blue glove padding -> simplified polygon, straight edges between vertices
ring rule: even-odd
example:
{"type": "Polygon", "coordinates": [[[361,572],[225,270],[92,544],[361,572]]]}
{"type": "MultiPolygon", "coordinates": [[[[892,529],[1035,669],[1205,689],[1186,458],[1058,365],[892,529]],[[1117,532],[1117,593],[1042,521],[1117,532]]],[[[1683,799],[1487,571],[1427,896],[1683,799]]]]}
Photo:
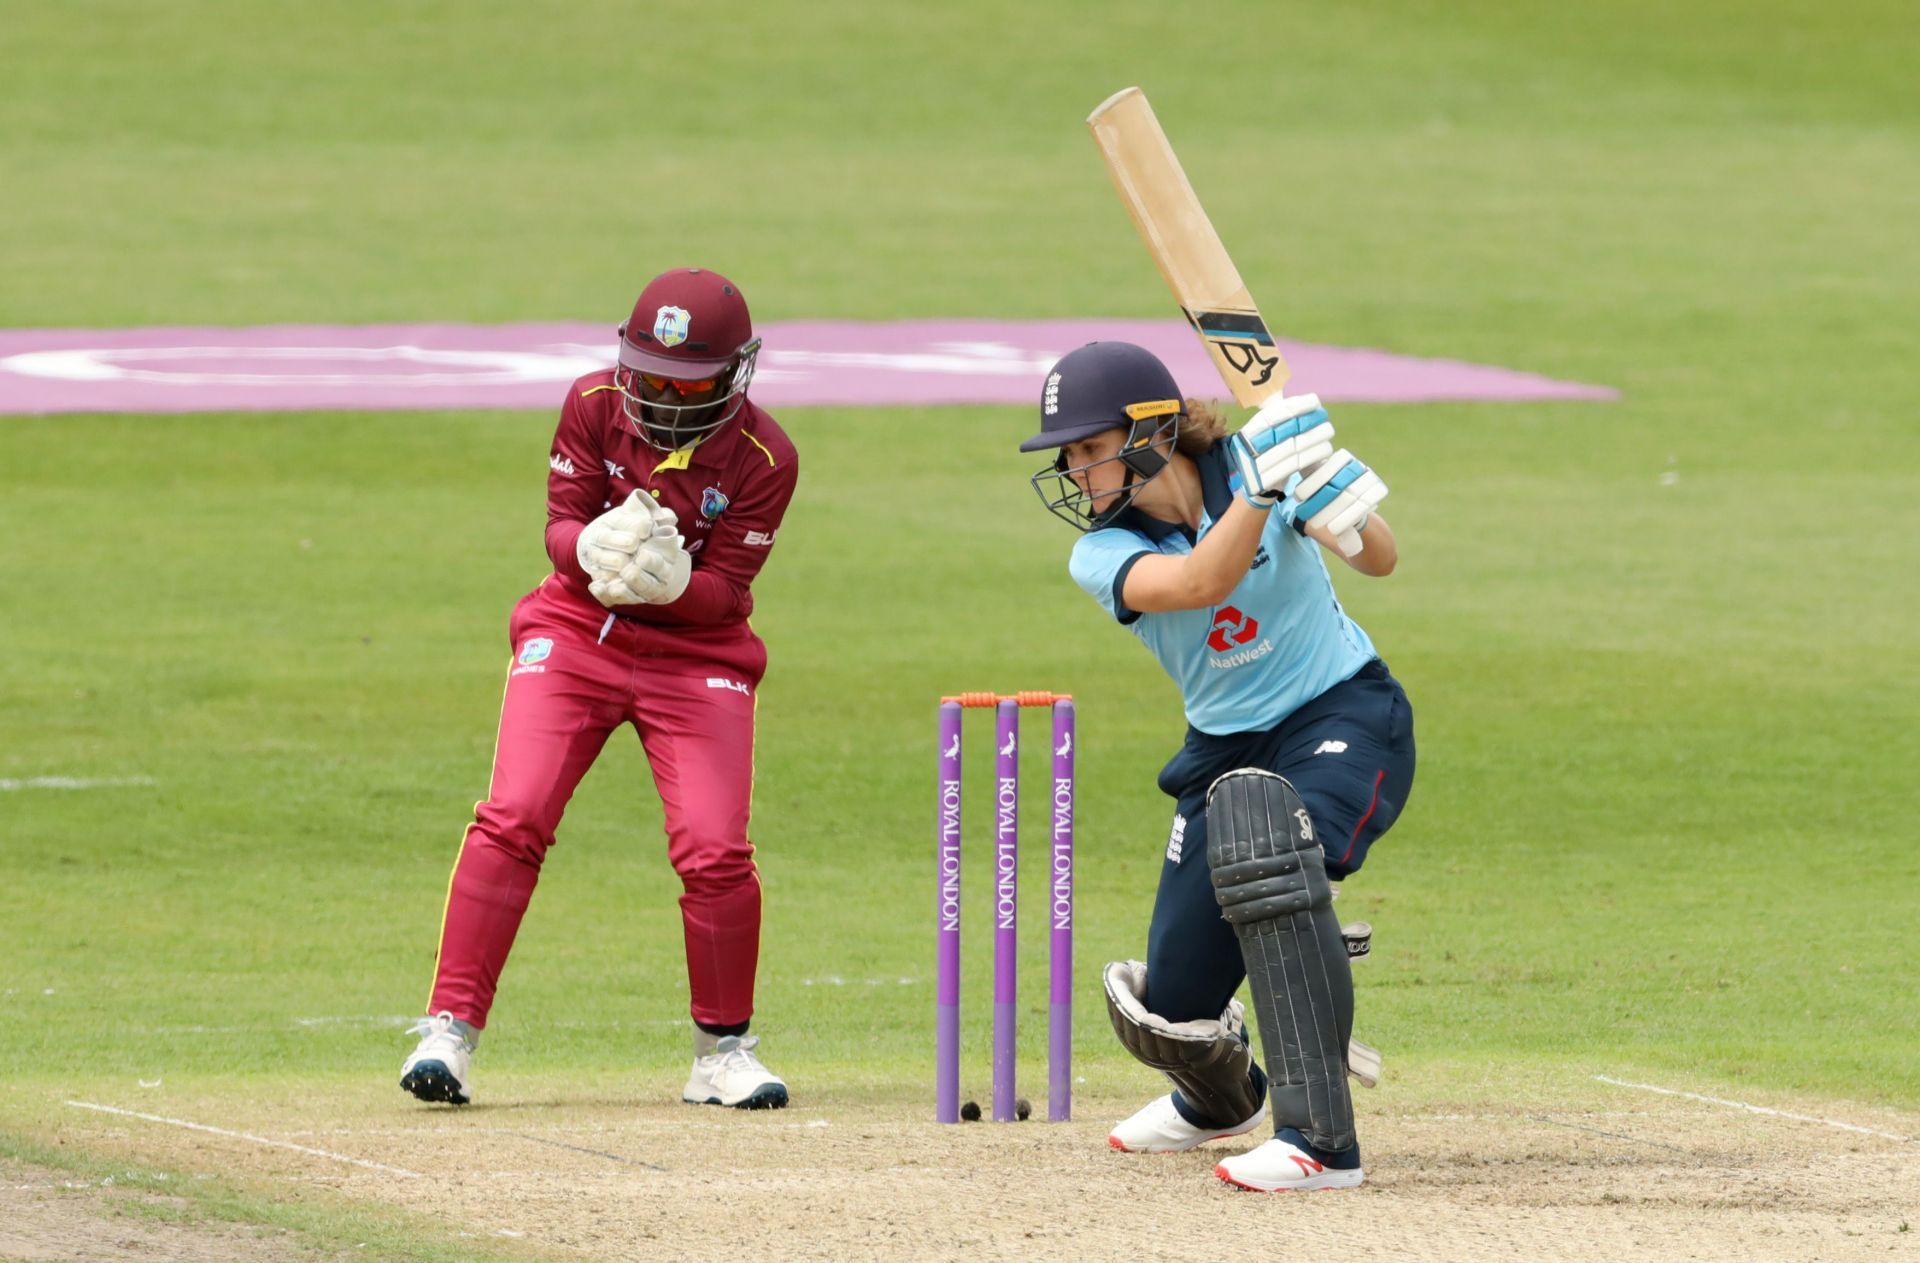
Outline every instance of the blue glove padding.
{"type": "Polygon", "coordinates": [[[1275,399],[1260,409],[1241,430],[1227,439],[1228,449],[1236,470],[1240,493],[1256,508],[1269,509],[1283,496],[1288,482],[1297,474],[1326,460],[1332,451],[1333,428],[1316,394],[1275,399]]]}
{"type": "MultiPolygon", "coordinates": [[[[1326,464],[1332,468],[1324,481],[1317,477],[1313,480],[1318,487],[1299,501],[1295,524],[1303,531],[1310,520],[1331,506],[1349,486],[1370,470],[1364,463],[1349,455],[1344,464],[1336,465],[1331,461],[1326,464]]],[[[1301,489],[1305,490],[1305,479],[1301,489]]]]}
{"type": "Polygon", "coordinates": [[[1348,557],[1361,551],[1360,535],[1375,508],[1387,497],[1388,489],[1377,474],[1343,448],[1302,479],[1293,492],[1297,505],[1293,526],[1304,535],[1311,526],[1334,536],[1348,557]]]}

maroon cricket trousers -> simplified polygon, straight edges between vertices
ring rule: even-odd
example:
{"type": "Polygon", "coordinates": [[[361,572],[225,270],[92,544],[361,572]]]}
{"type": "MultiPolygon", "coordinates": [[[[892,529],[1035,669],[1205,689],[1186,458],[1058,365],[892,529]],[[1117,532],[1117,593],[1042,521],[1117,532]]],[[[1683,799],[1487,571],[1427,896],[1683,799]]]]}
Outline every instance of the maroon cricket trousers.
{"type": "Polygon", "coordinates": [[[517,605],[509,624],[514,653],[506,681],[490,788],[467,831],[451,880],[430,1008],[484,1028],[501,973],[566,804],[614,729],[631,722],[640,737],[664,811],[668,857],[683,885],[681,903],[692,1017],[705,1026],[745,1023],[752,1014],[761,917],[761,888],[748,833],[753,771],[754,695],[766,657],[756,638],[744,654],[738,641],[704,663],[697,653],[661,651],[657,632],[589,605],[552,576],[517,605]]]}

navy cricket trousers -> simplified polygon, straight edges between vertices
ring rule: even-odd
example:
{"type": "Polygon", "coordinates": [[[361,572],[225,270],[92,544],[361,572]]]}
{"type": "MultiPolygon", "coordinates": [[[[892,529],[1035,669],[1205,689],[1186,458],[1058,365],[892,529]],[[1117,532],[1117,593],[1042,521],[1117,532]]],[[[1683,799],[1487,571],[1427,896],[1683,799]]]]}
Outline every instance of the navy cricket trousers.
{"type": "Polygon", "coordinates": [[[1237,935],[1222,916],[1210,881],[1204,804],[1207,790],[1221,774],[1251,766],[1286,777],[1309,810],[1331,877],[1338,880],[1360,869],[1372,844],[1397,820],[1409,796],[1416,765],[1412,713],[1405,691],[1377,658],[1354,675],[1311,700],[1272,729],[1222,736],[1189,729],[1185,744],[1160,773],[1159,787],[1178,801],[1148,936],[1148,1009],[1171,1022],[1218,1018],[1245,978],[1237,935]]]}

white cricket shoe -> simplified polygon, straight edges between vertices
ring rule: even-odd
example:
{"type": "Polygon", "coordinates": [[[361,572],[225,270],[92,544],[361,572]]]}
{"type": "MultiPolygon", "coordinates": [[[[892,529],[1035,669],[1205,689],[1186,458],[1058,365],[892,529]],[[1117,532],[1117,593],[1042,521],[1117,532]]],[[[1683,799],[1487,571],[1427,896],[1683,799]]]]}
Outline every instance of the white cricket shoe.
{"type": "Polygon", "coordinates": [[[434,1016],[422,1018],[408,1033],[420,1035],[419,1043],[403,1064],[400,1086],[422,1101],[464,1105],[470,1103],[471,1097],[467,1084],[473,1047],[463,1023],[457,1023],[450,1012],[444,1011],[434,1016]]]}
{"type": "Polygon", "coordinates": [[[1365,1178],[1363,1168],[1340,1169],[1329,1167],[1303,1149],[1285,1140],[1275,1138],[1249,1151],[1223,1159],[1215,1168],[1215,1175],[1232,1186],[1254,1191],[1342,1189],[1359,1187],[1365,1178]]]}
{"type": "Polygon", "coordinates": [[[1267,1116],[1267,1106],[1264,1096],[1258,1111],[1246,1121],[1225,1129],[1207,1130],[1196,1127],[1180,1115],[1174,1107],[1171,1093],[1160,1097],[1114,1127],[1109,1137],[1109,1145],[1116,1150],[1132,1153],[1172,1153],[1185,1152],[1211,1140],[1245,1134],[1260,1125],[1267,1116]]]}
{"type": "Polygon", "coordinates": [[[783,1080],[765,1067],[754,1054],[760,1038],[751,1035],[720,1037],[713,1054],[695,1057],[689,1079],[683,1091],[683,1102],[697,1104],[711,1104],[744,1109],[778,1109],[788,1105],[788,1089],[783,1080]]]}

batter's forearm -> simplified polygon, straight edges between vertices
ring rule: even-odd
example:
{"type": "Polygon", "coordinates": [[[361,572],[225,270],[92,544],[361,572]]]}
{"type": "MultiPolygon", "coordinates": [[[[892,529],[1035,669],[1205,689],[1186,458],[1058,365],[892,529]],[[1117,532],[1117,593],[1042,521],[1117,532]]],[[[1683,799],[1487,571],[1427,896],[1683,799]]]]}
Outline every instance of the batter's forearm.
{"type": "Polygon", "coordinates": [[[1269,511],[1257,508],[1237,498],[1214,529],[1199,541],[1187,559],[1196,587],[1206,595],[1209,604],[1224,600],[1246,575],[1258,551],[1269,511]]]}
{"type": "Polygon", "coordinates": [[[1391,574],[1397,566],[1397,542],[1389,525],[1376,511],[1359,531],[1362,549],[1352,556],[1346,556],[1335,538],[1323,531],[1309,530],[1309,535],[1342,559],[1354,570],[1372,577],[1381,577],[1391,574]]]}

